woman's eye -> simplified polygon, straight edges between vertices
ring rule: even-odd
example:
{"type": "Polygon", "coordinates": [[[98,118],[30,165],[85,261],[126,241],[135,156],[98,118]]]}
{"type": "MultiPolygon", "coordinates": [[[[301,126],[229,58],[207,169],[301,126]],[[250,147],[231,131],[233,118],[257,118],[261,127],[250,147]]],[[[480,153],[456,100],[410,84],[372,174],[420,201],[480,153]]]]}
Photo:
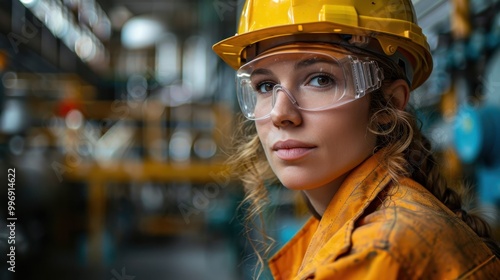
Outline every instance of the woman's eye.
{"type": "Polygon", "coordinates": [[[268,82],[263,82],[265,83],[261,83],[256,86],[257,91],[261,93],[268,93],[273,91],[273,88],[275,84],[268,82]]]}
{"type": "Polygon", "coordinates": [[[324,75],[314,76],[310,81],[309,84],[313,86],[322,87],[330,85],[333,83],[333,79],[331,77],[324,75]]]}

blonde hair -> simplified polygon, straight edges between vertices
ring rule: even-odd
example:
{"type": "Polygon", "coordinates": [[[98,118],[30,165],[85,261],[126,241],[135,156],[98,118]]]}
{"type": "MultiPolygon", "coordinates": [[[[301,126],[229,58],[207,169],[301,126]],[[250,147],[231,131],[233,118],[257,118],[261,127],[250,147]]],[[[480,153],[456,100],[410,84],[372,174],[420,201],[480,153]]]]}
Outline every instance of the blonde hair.
{"type": "Polygon", "coordinates": [[[473,200],[469,190],[462,181],[458,181],[451,185],[442,174],[431,148],[431,143],[423,134],[420,128],[416,117],[409,112],[397,109],[393,104],[385,99],[382,91],[372,93],[371,99],[372,121],[369,130],[377,136],[377,147],[385,147],[383,151],[383,162],[395,183],[400,177],[407,176],[422,185],[468,225],[485,242],[495,255],[500,256],[500,248],[491,235],[491,229],[489,225],[479,214],[480,212],[471,205],[465,205],[466,203],[471,204],[473,200]],[[387,124],[380,124],[379,118],[392,120],[387,124]]]}
{"type": "Polygon", "coordinates": [[[234,144],[234,153],[232,153],[227,162],[231,169],[231,174],[243,183],[245,196],[239,207],[243,207],[246,215],[245,220],[245,233],[250,245],[256,254],[257,262],[257,267],[255,271],[255,279],[258,279],[263,272],[266,266],[266,261],[271,253],[275,240],[265,232],[265,219],[264,214],[269,203],[269,194],[266,185],[277,180],[268,163],[256,131],[254,123],[245,119],[240,114],[240,121],[243,125],[237,129],[234,144]],[[257,231],[263,239],[261,240],[252,239],[252,231],[257,231]]]}
{"type": "MultiPolygon", "coordinates": [[[[492,238],[488,223],[479,216],[464,208],[463,203],[470,196],[463,184],[450,185],[442,175],[432,152],[430,142],[422,133],[416,117],[412,113],[396,108],[384,95],[381,89],[370,94],[371,103],[370,108],[372,115],[368,130],[377,135],[376,151],[383,148],[382,162],[388,170],[393,182],[397,183],[400,178],[409,177],[422,185],[459,217],[482,238],[495,255],[500,256],[500,248],[492,238]]],[[[234,152],[229,159],[229,163],[232,168],[232,173],[243,182],[245,197],[242,203],[247,211],[246,223],[249,231],[258,224],[257,228],[265,239],[259,242],[249,239],[256,253],[260,269],[257,273],[257,277],[261,274],[271,251],[274,240],[265,234],[265,229],[259,226],[265,224],[263,214],[269,201],[266,185],[270,182],[277,180],[270,168],[265,156],[253,122],[245,121],[243,126],[237,132],[234,152]],[[261,247],[262,241],[268,245],[261,247]]],[[[396,66],[392,65],[386,61],[380,61],[388,78],[386,83],[399,78],[403,75],[396,66]]]]}

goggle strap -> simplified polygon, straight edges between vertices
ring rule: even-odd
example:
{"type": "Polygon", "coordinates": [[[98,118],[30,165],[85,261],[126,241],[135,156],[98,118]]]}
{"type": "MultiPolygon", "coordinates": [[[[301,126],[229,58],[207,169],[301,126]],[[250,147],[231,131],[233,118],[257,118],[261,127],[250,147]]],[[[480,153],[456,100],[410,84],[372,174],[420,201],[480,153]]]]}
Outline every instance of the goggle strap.
{"type": "Polygon", "coordinates": [[[355,57],[350,57],[352,68],[354,85],[356,94],[355,95],[356,99],[362,97],[366,94],[381,87],[382,82],[384,78],[383,72],[376,62],[371,60],[361,60],[355,57]]]}

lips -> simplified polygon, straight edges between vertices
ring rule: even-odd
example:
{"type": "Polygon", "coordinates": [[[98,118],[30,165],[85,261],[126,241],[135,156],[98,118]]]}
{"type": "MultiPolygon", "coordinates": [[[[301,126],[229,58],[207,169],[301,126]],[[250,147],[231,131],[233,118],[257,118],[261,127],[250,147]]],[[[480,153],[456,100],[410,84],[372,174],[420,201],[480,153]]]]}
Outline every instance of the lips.
{"type": "Polygon", "coordinates": [[[317,146],[310,144],[306,143],[295,140],[288,140],[284,141],[278,141],[272,146],[272,150],[275,152],[276,156],[282,160],[289,161],[301,159],[311,152],[317,146]]]}

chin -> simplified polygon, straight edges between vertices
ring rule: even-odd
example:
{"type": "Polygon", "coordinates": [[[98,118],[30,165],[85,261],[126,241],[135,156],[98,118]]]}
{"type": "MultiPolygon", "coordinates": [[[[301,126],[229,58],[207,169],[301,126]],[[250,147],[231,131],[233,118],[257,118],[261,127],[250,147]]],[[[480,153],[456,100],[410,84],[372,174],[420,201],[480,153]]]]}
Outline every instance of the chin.
{"type": "Polygon", "coordinates": [[[290,184],[286,184],[282,182],[282,185],[286,188],[293,191],[297,191],[306,190],[307,188],[303,186],[305,185],[300,185],[292,183],[290,184]]]}
{"type": "Polygon", "coordinates": [[[318,183],[313,181],[313,178],[308,178],[304,176],[292,176],[288,177],[284,176],[278,176],[279,180],[284,187],[291,190],[304,190],[313,189],[319,187],[321,184],[318,183]],[[296,178],[299,177],[301,178],[296,178]]]}

